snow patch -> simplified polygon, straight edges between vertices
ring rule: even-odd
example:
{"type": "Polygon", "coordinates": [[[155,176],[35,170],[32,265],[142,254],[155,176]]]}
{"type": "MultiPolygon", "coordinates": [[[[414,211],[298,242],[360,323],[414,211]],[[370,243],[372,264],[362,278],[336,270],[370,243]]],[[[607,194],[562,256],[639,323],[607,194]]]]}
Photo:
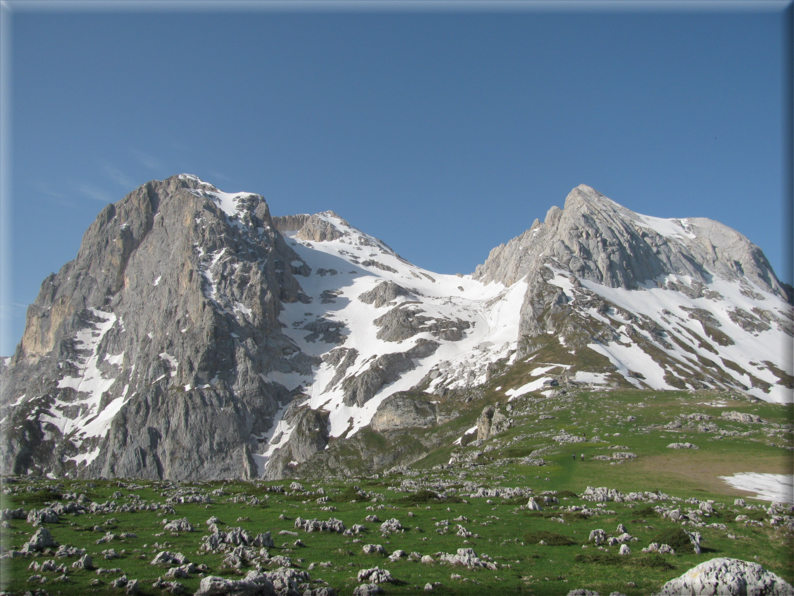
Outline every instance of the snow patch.
{"type": "Polygon", "coordinates": [[[633,220],[638,226],[650,229],[663,236],[668,238],[681,239],[685,238],[696,239],[696,235],[688,230],[682,220],[674,219],[667,219],[637,214],[638,219],[633,220]]]}
{"type": "Polygon", "coordinates": [[[597,385],[604,385],[608,384],[608,373],[596,373],[581,371],[577,371],[573,379],[574,382],[585,383],[597,385]]]}
{"type": "Polygon", "coordinates": [[[171,378],[172,377],[176,376],[179,364],[175,358],[166,352],[159,353],[160,358],[167,361],[173,369],[170,373],[171,378]]]}
{"type": "Polygon", "coordinates": [[[755,473],[747,473],[737,473],[732,476],[720,476],[721,479],[733,487],[740,490],[757,493],[753,498],[768,501],[794,504],[794,474],[777,474],[755,473]]]}
{"type": "Polygon", "coordinates": [[[512,401],[514,398],[519,397],[527,393],[537,391],[543,388],[546,381],[552,380],[552,377],[541,377],[520,387],[508,390],[504,393],[511,398],[507,401],[512,401]]]}

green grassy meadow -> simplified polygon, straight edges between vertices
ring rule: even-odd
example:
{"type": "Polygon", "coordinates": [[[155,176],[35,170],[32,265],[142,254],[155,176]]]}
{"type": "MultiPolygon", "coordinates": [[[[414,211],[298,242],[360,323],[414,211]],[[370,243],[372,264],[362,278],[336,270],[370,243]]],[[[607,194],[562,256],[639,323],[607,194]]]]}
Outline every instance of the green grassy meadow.
{"type": "MultiPolygon", "coordinates": [[[[2,508],[39,509],[57,501],[65,503],[84,493],[83,502],[165,506],[169,501],[172,511],[162,509],[62,515],[57,523],[44,524],[58,543],[85,549],[106,573],[71,569],[76,557],[56,559],[53,552],[3,559],[3,589],[16,594],[40,588],[51,594],[124,594],[124,588],[112,589],[109,583],[122,574],[139,580],[142,594],[164,594],[151,585],[169,569],[150,564],[161,550],[183,553],[192,563],[207,565],[206,574],[238,579],[256,565],[236,569],[222,566],[226,554],[200,551],[201,539],[209,534],[205,521],[215,515],[221,530],[239,526],[253,535],[270,530],[276,547],[267,549],[269,556],[289,556],[293,567],[309,572],[312,588],[331,586],[338,595],[352,595],[358,571],[376,566],[389,570],[396,582],[381,584],[386,594],[417,594],[430,582],[437,594],[563,594],[580,587],[606,594],[646,595],[699,563],[719,556],[755,561],[794,584],[792,561],[792,518],[768,509],[769,503],[730,487],[718,477],[740,472],[792,473],[792,407],[757,402],[711,392],[583,391],[551,397],[526,396],[510,401],[512,427],[482,442],[463,432],[473,426],[489,394],[461,409],[460,415],[434,431],[443,434],[445,444],[410,466],[362,477],[299,478],[276,482],[251,481],[181,482],[116,479],[95,480],[6,478],[3,487],[2,508]],[[679,549],[675,555],[644,554],[640,551],[664,533],[680,528],[702,534],[701,555],[679,549]],[[582,498],[588,486],[630,491],[662,493],[669,499],[595,503],[582,498]],[[358,535],[305,531],[294,526],[297,518],[341,519],[346,528],[362,523],[367,529],[358,535]],[[633,538],[630,555],[618,556],[619,545],[597,548],[587,537],[597,528],[616,538],[621,523],[633,538]],[[469,568],[439,562],[439,553],[454,553],[460,548],[472,548],[480,558],[493,562],[497,569],[469,568]],[[658,508],[698,510],[700,502],[711,502],[714,512],[683,524],[659,515],[658,508]],[[389,555],[398,550],[434,557],[434,564],[362,553],[364,544],[381,544],[389,555]],[[67,582],[57,580],[61,573],[28,570],[31,563],[51,560],[68,565],[67,582]],[[188,518],[195,532],[163,532],[163,519],[188,518]],[[470,496],[479,489],[524,489],[524,497],[470,496]],[[526,510],[528,488],[537,499],[556,495],[559,504],[543,505],[543,511],[526,510]],[[764,423],[742,423],[721,418],[727,410],[759,415],[764,423]],[[211,503],[176,503],[173,497],[188,493],[209,495],[211,503]],[[395,517],[404,531],[382,534],[379,524],[395,517]],[[137,535],[96,545],[106,531],[137,535]],[[636,458],[604,461],[595,458],[628,451],[636,458]],[[584,435],[588,442],[562,443],[553,437],[584,435]],[[666,448],[673,442],[692,442],[698,450],[666,448]],[[105,561],[101,551],[114,548],[121,557],[105,561]],[[529,456],[546,461],[541,467],[524,463],[529,456]],[[354,485],[367,495],[352,502],[354,485]],[[683,418],[692,414],[711,416],[708,421],[683,418]],[[736,497],[744,498],[748,506],[733,505],[736,497]],[[469,537],[457,535],[457,525],[463,526],[469,537]],[[365,522],[367,515],[377,515],[380,522],[365,522]],[[302,489],[289,489],[293,480],[302,484],[302,489]],[[27,581],[36,573],[47,581],[27,581]],[[464,446],[451,444],[460,436],[464,446]]],[[[37,529],[24,519],[9,519],[1,531],[3,551],[19,550],[37,529]]],[[[197,591],[202,575],[179,580],[187,594],[197,591]]],[[[260,563],[266,571],[277,565],[260,563]]]]}

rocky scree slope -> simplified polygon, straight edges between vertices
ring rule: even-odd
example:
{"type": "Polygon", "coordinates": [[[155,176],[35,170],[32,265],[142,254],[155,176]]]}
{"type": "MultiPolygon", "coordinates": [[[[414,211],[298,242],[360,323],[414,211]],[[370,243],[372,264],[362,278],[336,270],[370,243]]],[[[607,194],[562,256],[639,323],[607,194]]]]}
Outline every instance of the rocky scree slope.
{"type": "Polygon", "coordinates": [[[562,210],[555,207],[523,235],[495,249],[473,275],[440,275],[409,264],[383,242],[360,231],[332,212],[271,218],[263,197],[246,193],[228,194],[188,174],[145,185],[104,211],[87,232],[77,259],[46,280],[29,314],[25,335],[2,377],[3,460],[14,473],[181,478],[254,477],[276,478],[344,469],[340,446],[351,445],[376,468],[404,463],[398,453],[374,453],[363,448],[361,429],[387,436],[442,424],[455,414],[455,402],[520,360],[536,364],[526,378],[497,387],[506,400],[531,392],[559,392],[574,386],[629,386],[658,389],[715,387],[738,390],[768,401],[791,400],[792,372],[785,348],[792,338],[792,312],[785,293],[760,250],[738,233],[707,219],[665,220],[632,213],[584,185],[572,190],[562,210]]]}

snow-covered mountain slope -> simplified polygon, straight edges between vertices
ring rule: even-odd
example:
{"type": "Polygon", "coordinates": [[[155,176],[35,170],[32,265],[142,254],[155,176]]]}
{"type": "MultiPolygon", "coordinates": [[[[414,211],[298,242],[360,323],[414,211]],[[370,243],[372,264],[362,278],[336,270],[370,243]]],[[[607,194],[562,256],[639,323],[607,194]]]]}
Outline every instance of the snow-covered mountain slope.
{"type": "Polygon", "coordinates": [[[571,191],[562,210],[555,207],[524,234],[495,249],[473,275],[441,275],[408,263],[381,241],[357,229],[332,212],[271,218],[265,199],[252,193],[226,193],[192,175],[182,175],[145,185],[102,212],[86,233],[78,257],[44,282],[18,350],[1,370],[0,454],[8,472],[173,478],[283,477],[322,454],[332,442],[355,438],[364,427],[390,429],[437,423],[434,401],[461,399],[492,376],[521,366],[522,373],[498,389],[507,400],[532,391],[542,394],[578,386],[672,389],[723,388],[770,401],[790,402],[793,383],[791,353],[793,319],[788,288],[779,283],[760,250],[738,233],[709,219],[666,220],[636,214],[583,185],[571,191]]]}
{"type": "MultiPolygon", "coordinates": [[[[522,281],[506,288],[502,283],[484,284],[469,277],[437,274],[408,263],[380,241],[355,228],[332,212],[301,217],[301,230],[288,230],[277,217],[276,225],[288,239],[288,244],[312,270],[310,275],[300,280],[304,293],[313,299],[310,304],[286,304],[280,316],[285,332],[303,352],[322,360],[309,376],[294,375],[277,377],[291,390],[300,385],[307,398],[303,406],[328,412],[328,433],[330,437],[350,437],[371,421],[385,397],[419,387],[434,394],[485,383],[488,365],[500,359],[510,361],[515,356],[520,307],[527,286],[522,281]]],[[[260,462],[288,443],[295,425],[283,420],[260,462]]]]}
{"type": "Polygon", "coordinates": [[[583,185],[570,192],[563,210],[551,207],[544,223],[536,221],[527,233],[493,250],[487,262],[477,268],[474,278],[484,281],[526,280],[529,286],[522,308],[519,357],[537,357],[541,351],[555,353],[568,367],[559,374],[565,381],[604,384],[627,382],[637,387],[654,389],[693,388],[722,388],[738,390],[766,401],[790,402],[792,398],[792,370],[791,351],[794,322],[788,289],[779,283],[761,250],[738,232],[705,218],[667,220],[636,214],[583,185]]]}
{"type": "MultiPolygon", "coordinates": [[[[792,306],[759,249],[735,231],[707,219],[667,220],[636,214],[583,185],[570,193],[564,210],[552,208],[545,223],[536,222],[526,234],[498,249],[472,276],[443,276],[408,264],[383,243],[354,228],[332,212],[275,219],[277,226],[313,272],[300,284],[313,303],[286,305],[280,319],[301,351],[323,359],[310,377],[292,380],[303,383],[306,399],[301,406],[324,412],[329,437],[350,437],[370,422],[387,397],[414,389],[437,395],[482,384],[496,361],[511,365],[518,357],[536,365],[520,385],[500,388],[508,399],[533,391],[549,394],[556,386],[631,386],[658,390],[720,388],[775,402],[791,401],[792,306]]],[[[303,463],[289,446],[296,423],[287,414],[260,462],[283,449],[282,465],[303,463]]]]}

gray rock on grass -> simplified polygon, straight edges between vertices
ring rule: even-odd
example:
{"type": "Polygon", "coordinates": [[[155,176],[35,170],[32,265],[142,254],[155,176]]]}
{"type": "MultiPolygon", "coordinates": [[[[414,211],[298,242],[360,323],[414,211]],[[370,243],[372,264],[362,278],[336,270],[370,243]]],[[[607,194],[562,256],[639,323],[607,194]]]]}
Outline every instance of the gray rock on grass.
{"type": "Polygon", "coordinates": [[[385,555],[386,552],[383,546],[379,544],[367,544],[362,547],[363,554],[378,554],[385,555]]]}
{"type": "Polygon", "coordinates": [[[186,556],[181,553],[174,553],[167,551],[160,551],[151,562],[151,565],[184,565],[190,562],[189,561],[186,556]]]}
{"type": "Polygon", "coordinates": [[[223,595],[248,596],[260,595],[267,596],[275,596],[276,593],[271,582],[267,578],[264,574],[258,574],[255,572],[250,572],[244,579],[234,580],[216,576],[208,576],[202,579],[195,596],[219,596],[223,595]]]}
{"type": "Polygon", "coordinates": [[[35,526],[45,523],[57,523],[59,519],[58,514],[50,507],[38,510],[32,509],[27,516],[27,522],[35,526]]]}
{"type": "Polygon", "coordinates": [[[731,558],[715,558],[700,564],[678,577],[667,582],[655,596],[792,596],[794,592],[793,587],[774,573],[766,570],[759,564],[731,558]]]}
{"type": "Polygon", "coordinates": [[[591,531],[589,535],[588,542],[592,541],[595,542],[596,547],[600,545],[606,541],[606,532],[602,529],[596,529],[591,531]]]}
{"type": "Polygon", "coordinates": [[[95,568],[91,556],[88,554],[84,554],[80,559],[72,564],[72,568],[77,569],[93,570],[95,568]]]}
{"type": "Polygon", "coordinates": [[[384,592],[383,589],[375,583],[368,584],[362,584],[355,588],[353,592],[353,596],[373,596],[385,593],[384,592]]]}
{"type": "Polygon", "coordinates": [[[403,527],[399,521],[395,518],[391,518],[381,524],[380,529],[381,533],[386,533],[397,532],[403,529],[403,527]]]}
{"type": "Polygon", "coordinates": [[[377,584],[384,583],[393,582],[394,579],[389,571],[378,567],[360,570],[357,575],[357,581],[377,584]]]}
{"type": "Polygon", "coordinates": [[[56,547],[57,544],[48,530],[44,527],[40,527],[33,535],[28,542],[23,545],[21,552],[26,553],[30,553],[43,551],[46,548],[56,547]]]}
{"type": "Polygon", "coordinates": [[[173,532],[192,532],[194,528],[189,522],[187,518],[181,518],[172,520],[163,525],[163,530],[173,532]]]}
{"type": "Polygon", "coordinates": [[[687,442],[676,442],[668,445],[667,444],[667,448],[672,449],[699,449],[699,447],[691,443],[687,442]]]}

